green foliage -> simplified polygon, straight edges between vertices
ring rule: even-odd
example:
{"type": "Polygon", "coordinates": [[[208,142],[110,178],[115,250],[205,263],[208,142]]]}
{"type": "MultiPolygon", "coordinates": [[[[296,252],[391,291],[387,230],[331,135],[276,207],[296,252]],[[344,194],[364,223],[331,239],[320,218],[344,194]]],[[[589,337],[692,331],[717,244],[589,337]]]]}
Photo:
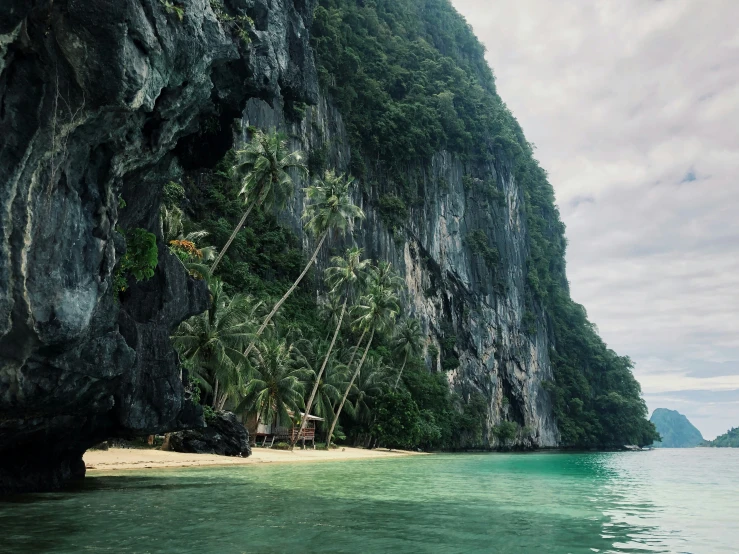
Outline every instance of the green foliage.
{"type": "Polygon", "coordinates": [[[500,442],[505,446],[509,442],[517,437],[520,428],[517,423],[509,421],[504,421],[493,427],[493,433],[500,442]]]}
{"type": "Polygon", "coordinates": [[[315,147],[311,149],[308,158],[308,168],[311,176],[319,176],[324,174],[327,168],[328,148],[325,144],[319,147],[315,147]]]}
{"type": "Polygon", "coordinates": [[[437,359],[438,356],[440,352],[438,347],[434,344],[433,343],[428,346],[428,354],[432,359],[433,360],[437,359]]]}
{"type": "MultiPolygon", "coordinates": [[[[523,327],[530,335],[536,331],[536,313],[547,319],[556,349],[551,355],[555,376],[552,392],[558,423],[565,445],[584,447],[608,446],[627,443],[650,444],[657,432],[646,420],[646,408],[631,370],[631,362],[608,349],[586,317],[584,310],[570,299],[565,270],[566,239],[552,189],[520,127],[498,95],[482,47],[463,18],[456,13],[447,0],[374,0],[366,3],[349,0],[319,0],[312,34],[321,82],[339,105],[352,143],[352,165],[361,177],[365,159],[378,161],[395,182],[396,189],[388,191],[380,211],[393,227],[400,222],[397,198],[407,202],[426,193],[414,183],[406,183],[409,164],[428,161],[435,152],[445,149],[470,162],[470,166],[500,162],[512,168],[515,180],[523,189],[526,229],[528,236],[526,311],[523,327]]],[[[482,201],[503,206],[505,198],[493,176],[478,180],[469,172],[462,181],[471,194],[481,192],[482,201]]],[[[467,246],[493,270],[499,265],[499,254],[480,229],[467,236],[467,246]]],[[[496,283],[497,290],[505,292],[503,283],[496,283]]]]}
{"type": "MultiPolygon", "coordinates": [[[[494,78],[485,61],[483,49],[468,26],[446,0],[319,0],[312,32],[321,84],[339,105],[352,146],[351,171],[364,179],[368,167],[389,176],[378,205],[385,225],[397,230],[407,222],[409,207],[427,194],[422,188],[428,177],[412,170],[440,150],[450,151],[465,163],[464,188],[483,205],[503,206],[505,197],[494,177],[474,178],[490,166],[512,168],[514,181],[522,188],[527,254],[524,330],[535,333],[537,317],[546,319],[554,348],[550,354],[555,380],[544,385],[554,404],[558,424],[565,446],[591,447],[651,443],[657,432],[646,420],[646,408],[628,360],[607,349],[581,307],[571,300],[566,278],[564,228],[554,201],[554,192],[518,124],[496,93],[494,78]]],[[[267,302],[281,295],[304,266],[300,242],[270,215],[269,205],[280,205],[296,191],[287,169],[306,170],[300,153],[288,153],[286,138],[252,129],[254,139],[245,151],[227,161],[206,182],[186,183],[189,205],[198,209],[189,216],[210,233],[216,246],[224,245],[245,207],[235,200],[241,184],[242,198],[257,205],[225,256],[219,270],[227,293],[248,292],[267,302]]],[[[342,416],[341,424],[350,438],[375,431],[387,445],[439,448],[469,448],[483,445],[487,407],[482,394],[466,390],[464,399],[451,394],[443,373],[430,373],[416,355],[410,355],[399,390],[391,394],[387,385],[370,386],[360,402],[358,391],[351,394],[358,409],[342,416]],[[371,412],[379,417],[373,426],[366,414],[371,412]]],[[[356,294],[364,300],[351,312],[358,326],[341,330],[338,349],[346,350],[357,344],[361,330],[377,329],[367,358],[388,362],[395,317],[376,319],[384,300],[363,292],[356,294]]],[[[316,340],[326,336],[325,326],[318,316],[315,288],[307,278],[287,302],[276,325],[274,344],[290,348],[283,335],[299,331],[305,339],[316,340]]],[[[465,245],[493,271],[500,265],[500,255],[482,228],[468,234],[465,245]]],[[[456,340],[452,331],[442,333],[442,370],[457,367],[456,340]]],[[[308,162],[312,174],[325,175],[327,151],[317,151],[308,162]]],[[[505,422],[495,430],[502,442],[509,441],[515,423],[505,422]]],[[[324,214],[313,213],[311,229],[326,228],[324,214]]],[[[287,106],[289,117],[301,118],[302,105],[287,106]]],[[[427,351],[435,358],[439,353],[432,344],[427,351]]],[[[445,177],[440,178],[439,188],[445,190],[445,177]]],[[[496,277],[496,290],[504,290],[496,277]]]]}
{"type": "Polygon", "coordinates": [[[387,392],[379,398],[375,411],[375,419],[371,432],[379,439],[380,443],[389,448],[412,448],[419,443],[421,436],[421,415],[417,405],[411,396],[407,391],[402,390],[394,392],[387,392]]]}
{"type": "Polygon", "coordinates": [[[203,413],[206,423],[212,421],[216,418],[217,412],[210,406],[207,405],[203,406],[203,413]]]}
{"type": "MultiPolygon", "coordinates": [[[[190,375],[189,378],[188,385],[186,389],[186,393],[188,393],[191,401],[196,404],[201,404],[201,390],[197,378],[190,375]]],[[[189,370],[191,366],[184,361],[183,362],[183,366],[189,370]]]]}
{"type": "Polygon", "coordinates": [[[453,354],[443,359],[442,364],[442,369],[445,371],[452,371],[456,369],[460,366],[460,361],[458,357],[454,354],[453,354]]]}
{"type": "Polygon", "coordinates": [[[240,39],[244,44],[248,45],[252,42],[250,33],[254,32],[254,21],[249,16],[244,14],[240,15],[232,15],[227,12],[222,0],[210,0],[210,6],[220,23],[228,30],[240,39]]]}
{"type": "Polygon", "coordinates": [[[399,197],[393,194],[380,196],[379,205],[380,214],[384,223],[391,229],[400,229],[405,225],[408,219],[409,215],[408,209],[404,201],[399,197]]]}
{"type": "Polygon", "coordinates": [[[132,278],[137,282],[151,279],[158,264],[158,251],[155,235],[141,228],[136,228],[125,232],[124,236],[126,243],[126,252],[119,262],[114,275],[114,288],[117,293],[124,292],[128,287],[128,279],[132,278]]]}
{"type": "Polygon", "coordinates": [[[308,376],[305,366],[295,363],[295,345],[289,343],[284,339],[268,338],[263,341],[257,341],[250,360],[252,368],[249,381],[245,388],[242,401],[236,410],[257,413],[261,421],[267,424],[276,424],[287,426],[291,421],[290,412],[296,415],[303,406],[304,383],[308,376]]]}
{"type": "Polygon", "coordinates": [[[497,134],[502,132],[510,114],[495,93],[494,79],[484,60],[484,50],[466,23],[445,0],[379,0],[361,3],[348,0],[320,0],[312,32],[321,83],[337,101],[344,116],[353,145],[359,147],[371,159],[379,159],[392,168],[399,168],[410,161],[429,158],[435,152],[443,148],[465,155],[479,150],[479,146],[489,144],[497,134]]]}
{"type": "Polygon", "coordinates": [[[488,238],[484,231],[478,229],[467,235],[465,239],[466,244],[473,254],[480,257],[491,271],[495,271],[500,261],[500,256],[498,250],[494,247],[490,246],[488,242],[488,238]]]}
{"type": "Polygon", "coordinates": [[[333,170],[327,170],[321,178],[315,178],[312,185],[305,190],[308,202],[303,215],[306,230],[319,237],[328,232],[337,233],[341,235],[351,234],[354,229],[355,220],[364,219],[365,215],[361,209],[353,203],[350,197],[350,190],[354,184],[354,178],[350,176],[338,175],[333,170]]]}
{"type": "Polygon", "coordinates": [[[185,11],[183,7],[176,3],[169,0],[160,0],[160,3],[164,8],[167,13],[171,15],[175,15],[181,23],[184,19],[185,11]]]}
{"type": "Polygon", "coordinates": [[[724,434],[718,437],[712,441],[706,441],[705,446],[716,447],[724,447],[739,448],[739,428],[733,428],[724,434]]]}
{"type": "Polygon", "coordinates": [[[203,391],[211,396],[213,408],[220,408],[226,397],[235,394],[243,384],[243,376],[241,369],[245,361],[242,354],[255,323],[256,315],[262,304],[252,297],[239,294],[230,297],[225,291],[224,284],[216,279],[211,279],[209,286],[211,301],[209,309],[204,313],[193,317],[182,323],[173,336],[173,342],[188,365],[191,379],[195,380],[203,391]]]}
{"type": "Polygon", "coordinates": [[[162,198],[164,207],[169,208],[179,207],[185,198],[185,191],[182,185],[171,181],[164,185],[163,196],[162,198]]]}
{"type": "MultiPolygon", "coordinates": [[[[292,231],[280,225],[272,212],[256,209],[252,213],[246,226],[236,235],[233,243],[219,266],[218,275],[223,280],[225,289],[230,295],[239,292],[253,295],[266,302],[271,297],[279,297],[299,274],[304,262],[301,242],[292,231]]],[[[221,246],[227,242],[242,212],[243,204],[236,200],[240,187],[239,179],[230,171],[235,161],[235,153],[227,156],[209,176],[197,182],[189,179],[184,182],[189,205],[198,207],[189,214],[195,224],[209,233],[209,239],[214,244],[221,246]]],[[[289,313],[303,314],[305,302],[312,303],[311,296],[305,288],[300,288],[288,302],[285,309],[289,313]]]]}

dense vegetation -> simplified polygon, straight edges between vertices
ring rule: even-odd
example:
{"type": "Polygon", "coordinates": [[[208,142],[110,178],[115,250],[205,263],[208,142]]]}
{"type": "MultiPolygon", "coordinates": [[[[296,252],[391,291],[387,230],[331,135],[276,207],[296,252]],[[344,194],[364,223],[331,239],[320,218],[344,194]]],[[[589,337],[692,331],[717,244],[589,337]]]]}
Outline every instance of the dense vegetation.
{"type": "MultiPolygon", "coordinates": [[[[451,393],[443,375],[428,373],[423,360],[422,335],[415,320],[398,318],[398,295],[404,285],[388,263],[364,259],[362,251],[355,248],[334,257],[324,275],[309,272],[313,258],[305,260],[297,236],[279,224],[268,208],[285,202],[296,186],[280,172],[262,171],[266,178],[278,173],[277,186],[255,180],[255,168],[242,163],[251,156],[244,151],[230,153],[212,173],[185,179],[182,189],[171,183],[166,189],[162,217],[164,234],[172,250],[194,276],[208,279],[212,298],[211,310],[184,323],[173,337],[191,376],[190,395],[204,405],[207,414],[227,407],[266,423],[299,424],[295,414],[305,410],[324,419],[318,433],[355,444],[443,449],[476,447],[483,444],[484,401],[477,397],[468,405],[451,393]],[[395,406],[398,398],[403,398],[403,413],[393,411],[393,420],[386,420],[387,406],[395,406]],[[216,270],[207,262],[215,257],[207,242],[221,246],[216,270]]],[[[333,236],[324,230],[332,220],[314,206],[341,206],[341,213],[361,217],[356,208],[328,200],[332,193],[345,199],[351,180],[328,171],[314,181],[307,198],[306,226],[312,228],[318,247],[333,236]]],[[[251,145],[264,151],[258,142],[271,143],[271,162],[276,168],[285,157],[299,164],[304,156],[284,150],[284,137],[256,132],[251,145]]]]}
{"type": "Polygon", "coordinates": [[[733,428],[724,434],[718,437],[712,441],[705,441],[704,446],[715,447],[724,447],[739,448],[739,428],[733,428]]]}
{"type": "Polygon", "coordinates": [[[654,447],[677,448],[688,448],[698,446],[703,442],[703,438],[699,430],[692,425],[686,416],[676,411],[660,408],[654,411],[650,419],[655,426],[662,440],[654,443],[654,447]]]}
{"type": "MultiPolygon", "coordinates": [[[[283,137],[252,129],[252,140],[242,151],[230,153],[213,172],[185,178],[182,187],[172,182],[165,191],[164,230],[171,249],[195,277],[208,279],[213,301],[210,311],[183,324],[174,337],[191,376],[190,394],[210,411],[229,407],[266,423],[304,424],[296,414],[304,409],[325,418],[320,430],[328,437],[356,444],[453,449],[483,446],[487,405],[482,395],[474,394],[465,401],[450,390],[443,373],[429,373],[422,356],[425,342],[413,320],[398,317],[402,283],[383,260],[365,260],[360,251],[337,252],[331,244],[336,233],[352,233],[353,221],[363,215],[348,199],[352,178],[332,173],[324,152],[290,152],[283,137]],[[280,225],[272,213],[296,193],[294,179],[299,172],[312,175],[304,220],[315,249],[307,261],[295,233],[280,225]],[[325,275],[314,273],[313,263],[324,244],[334,256],[325,275]]],[[[533,335],[545,321],[551,340],[555,381],[544,385],[552,394],[563,443],[575,447],[603,447],[627,444],[651,444],[656,437],[629,362],[606,347],[583,309],[570,299],[565,270],[566,240],[550,183],[516,122],[498,96],[482,48],[467,25],[446,0],[319,0],[312,32],[321,83],[341,109],[352,141],[352,171],[364,189],[384,180],[377,208],[386,226],[397,233],[425,191],[415,172],[438,150],[447,148],[466,163],[465,190],[481,197],[480,206],[500,206],[501,195],[489,166],[510,168],[524,192],[529,249],[524,329],[533,335]]],[[[467,235],[464,246],[493,270],[500,262],[500,253],[490,234],[479,228],[467,235]]],[[[451,331],[442,338],[442,369],[454,369],[461,363],[454,353],[455,335],[451,331]]],[[[492,430],[502,446],[524,433],[515,422],[504,421],[492,430]]]]}
{"type": "MultiPolygon", "coordinates": [[[[352,168],[357,176],[365,176],[369,159],[377,164],[373,174],[384,173],[395,188],[395,196],[381,201],[380,209],[383,216],[397,212],[401,200],[412,205],[425,195],[409,169],[414,162],[424,163],[437,150],[445,148],[469,162],[472,171],[483,172],[486,163],[510,163],[517,181],[524,189],[529,248],[525,327],[535,333],[537,316],[548,322],[555,347],[551,354],[556,380],[547,385],[554,397],[558,423],[564,444],[581,447],[621,445],[625,443],[650,444],[656,437],[629,360],[608,349],[582,307],[571,301],[565,271],[566,239],[547,174],[534,159],[532,146],[525,139],[520,127],[496,93],[494,78],[484,59],[484,50],[467,24],[445,0],[320,0],[312,33],[321,82],[341,109],[354,149],[352,168]]],[[[467,238],[467,245],[489,264],[497,263],[498,250],[479,233],[467,238]]],[[[496,190],[492,185],[488,197],[495,200],[496,190]]],[[[474,176],[485,184],[487,175],[474,176]]]]}

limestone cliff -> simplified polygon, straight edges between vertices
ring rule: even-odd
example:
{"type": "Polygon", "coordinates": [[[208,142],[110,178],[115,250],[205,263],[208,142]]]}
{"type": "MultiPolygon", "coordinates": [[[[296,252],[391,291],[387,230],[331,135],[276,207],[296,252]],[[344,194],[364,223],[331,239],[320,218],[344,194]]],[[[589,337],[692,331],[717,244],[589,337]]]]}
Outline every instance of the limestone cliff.
{"type": "Polygon", "coordinates": [[[159,235],[158,214],[162,187],[178,169],[177,157],[190,167],[210,163],[232,146],[231,120],[239,117],[248,98],[282,96],[288,101],[315,102],[318,83],[307,37],[313,7],[310,0],[229,0],[225,3],[196,0],[168,3],[154,0],[7,0],[0,3],[0,492],[48,489],[85,474],[81,458],[85,450],[100,440],[202,426],[200,409],[184,398],[183,377],[168,335],[180,321],[207,308],[206,285],[191,278],[161,243],[155,278],[132,286],[118,298],[112,289],[113,270],[125,247],[116,229],[144,228],[159,235]],[[207,119],[223,130],[200,149],[200,130],[207,119]]]}
{"type": "MultiPolygon", "coordinates": [[[[426,194],[421,205],[410,210],[407,220],[395,228],[384,219],[379,208],[381,197],[392,190],[382,170],[371,172],[366,179],[374,186],[363,186],[354,199],[366,212],[367,218],[354,234],[353,243],[363,248],[367,257],[390,261],[405,279],[408,289],[404,302],[409,314],[422,322],[427,335],[426,355],[430,371],[444,371],[444,359],[459,360],[446,374],[451,386],[468,399],[473,392],[481,392],[488,404],[486,445],[494,446],[498,443],[491,429],[503,420],[516,421],[523,431],[514,442],[523,447],[555,447],[559,439],[551,401],[542,383],[554,380],[549,357],[550,340],[545,317],[536,318],[534,332],[525,321],[524,289],[529,245],[523,210],[523,193],[505,162],[475,168],[477,174],[486,175],[501,191],[497,204],[483,201],[467,178],[472,168],[451,153],[440,151],[430,162],[407,170],[423,178],[422,187],[426,194]],[[464,239],[477,230],[498,249],[500,260],[493,269],[464,239]]],[[[331,165],[347,172],[351,154],[341,116],[329,99],[322,97],[318,105],[308,110],[304,119],[298,123],[287,121],[278,101],[273,108],[261,100],[249,100],[242,127],[279,128],[293,137],[293,146],[307,151],[325,150],[331,165]]],[[[297,197],[285,215],[287,222],[300,234],[301,197],[297,197]]],[[[319,261],[319,271],[326,267],[330,253],[326,249],[319,261]]],[[[333,252],[341,252],[343,246],[335,245],[333,252]]]]}
{"type": "MultiPolygon", "coordinates": [[[[4,0],[0,6],[0,491],[50,489],[85,473],[80,455],[97,441],[202,426],[202,414],[185,396],[184,376],[168,336],[183,319],[206,310],[208,299],[205,283],[192,279],[162,243],[158,216],[164,184],[215,165],[236,142],[247,140],[249,126],[285,129],[297,146],[325,165],[346,171],[362,152],[352,151],[346,117],[319,81],[309,36],[316,0],[4,0]],[[157,234],[159,255],[155,278],[131,286],[120,295],[112,289],[115,268],[126,248],[119,230],[141,228],[157,234]]],[[[627,359],[616,358],[597,337],[582,308],[571,302],[564,272],[564,235],[544,171],[530,163],[535,180],[545,182],[536,220],[548,228],[535,232],[557,246],[533,256],[531,186],[525,190],[513,151],[531,160],[528,143],[494,91],[492,74],[485,74],[481,85],[470,88],[480,102],[497,102],[504,119],[473,122],[483,134],[494,123],[499,132],[474,155],[441,147],[395,166],[391,176],[379,155],[368,158],[355,199],[368,216],[353,237],[368,257],[391,261],[406,280],[405,311],[421,320],[427,337],[425,354],[430,371],[444,372],[450,384],[464,399],[481,395],[487,404],[485,446],[497,446],[494,427],[504,420],[517,423],[517,447],[548,447],[560,444],[601,445],[623,443],[610,413],[645,411],[627,359]],[[416,198],[406,206],[393,205],[399,181],[414,182],[416,198]],[[565,377],[575,376],[554,392],[553,352],[565,377]],[[545,307],[546,290],[537,290],[538,275],[545,275],[557,309],[545,307]],[[556,349],[557,328],[572,347],[556,349]],[[576,341],[562,331],[578,329],[576,341]],[[548,270],[538,274],[532,260],[548,270]]],[[[479,43],[457,15],[463,48],[445,46],[467,64],[468,72],[489,73],[479,43]]],[[[298,194],[280,219],[301,234],[302,200],[298,194]]],[[[405,0],[433,20],[436,8],[453,12],[448,1],[428,2],[425,10],[405,0]]],[[[442,116],[453,94],[429,94],[442,116]]],[[[319,270],[347,244],[335,243],[321,255],[319,270]]],[[[343,48],[348,63],[344,78],[350,79],[356,59],[354,50],[343,48]]],[[[420,45],[425,49],[448,29],[435,29],[420,45]]],[[[380,3],[349,2],[354,8],[371,11],[380,3]]],[[[465,73],[446,58],[438,68],[465,73]]],[[[384,9],[393,11],[395,3],[383,0],[384,9]]],[[[393,94],[406,94],[401,81],[393,94]]],[[[371,12],[363,21],[375,26],[371,12]]]]}

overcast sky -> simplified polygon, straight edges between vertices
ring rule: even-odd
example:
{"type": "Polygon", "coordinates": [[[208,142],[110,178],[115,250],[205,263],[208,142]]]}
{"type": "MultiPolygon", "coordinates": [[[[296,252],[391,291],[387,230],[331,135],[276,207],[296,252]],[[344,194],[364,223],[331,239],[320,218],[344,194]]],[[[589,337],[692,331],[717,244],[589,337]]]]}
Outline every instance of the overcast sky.
{"type": "Polygon", "coordinates": [[[633,359],[650,411],[661,406],[682,412],[710,439],[739,424],[739,23],[739,0],[495,0],[452,0],[486,46],[500,95],[519,120],[542,165],[549,171],[569,237],[568,272],[574,299],[585,306],[609,347],[633,359]]]}

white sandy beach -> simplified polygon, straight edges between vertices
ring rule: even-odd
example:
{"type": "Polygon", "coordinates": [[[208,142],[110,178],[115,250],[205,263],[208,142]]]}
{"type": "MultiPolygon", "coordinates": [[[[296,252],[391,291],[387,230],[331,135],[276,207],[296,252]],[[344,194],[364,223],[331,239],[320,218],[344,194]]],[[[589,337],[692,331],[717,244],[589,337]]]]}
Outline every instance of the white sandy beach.
{"type": "Polygon", "coordinates": [[[254,448],[252,456],[248,458],[238,458],[204,454],[189,454],[149,449],[121,449],[113,448],[107,451],[87,451],[84,456],[84,461],[88,471],[101,471],[143,469],[187,467],[244,465],[263,463],[298,463],[328,461],[336,461],[379,458],[392,458],[421,454],[414,452],[381,449],[369,450],[359,448],[341,447],[330,451],[320,450],[300,450],[295,448],[294,452],[264,448],[254,448]]]}

